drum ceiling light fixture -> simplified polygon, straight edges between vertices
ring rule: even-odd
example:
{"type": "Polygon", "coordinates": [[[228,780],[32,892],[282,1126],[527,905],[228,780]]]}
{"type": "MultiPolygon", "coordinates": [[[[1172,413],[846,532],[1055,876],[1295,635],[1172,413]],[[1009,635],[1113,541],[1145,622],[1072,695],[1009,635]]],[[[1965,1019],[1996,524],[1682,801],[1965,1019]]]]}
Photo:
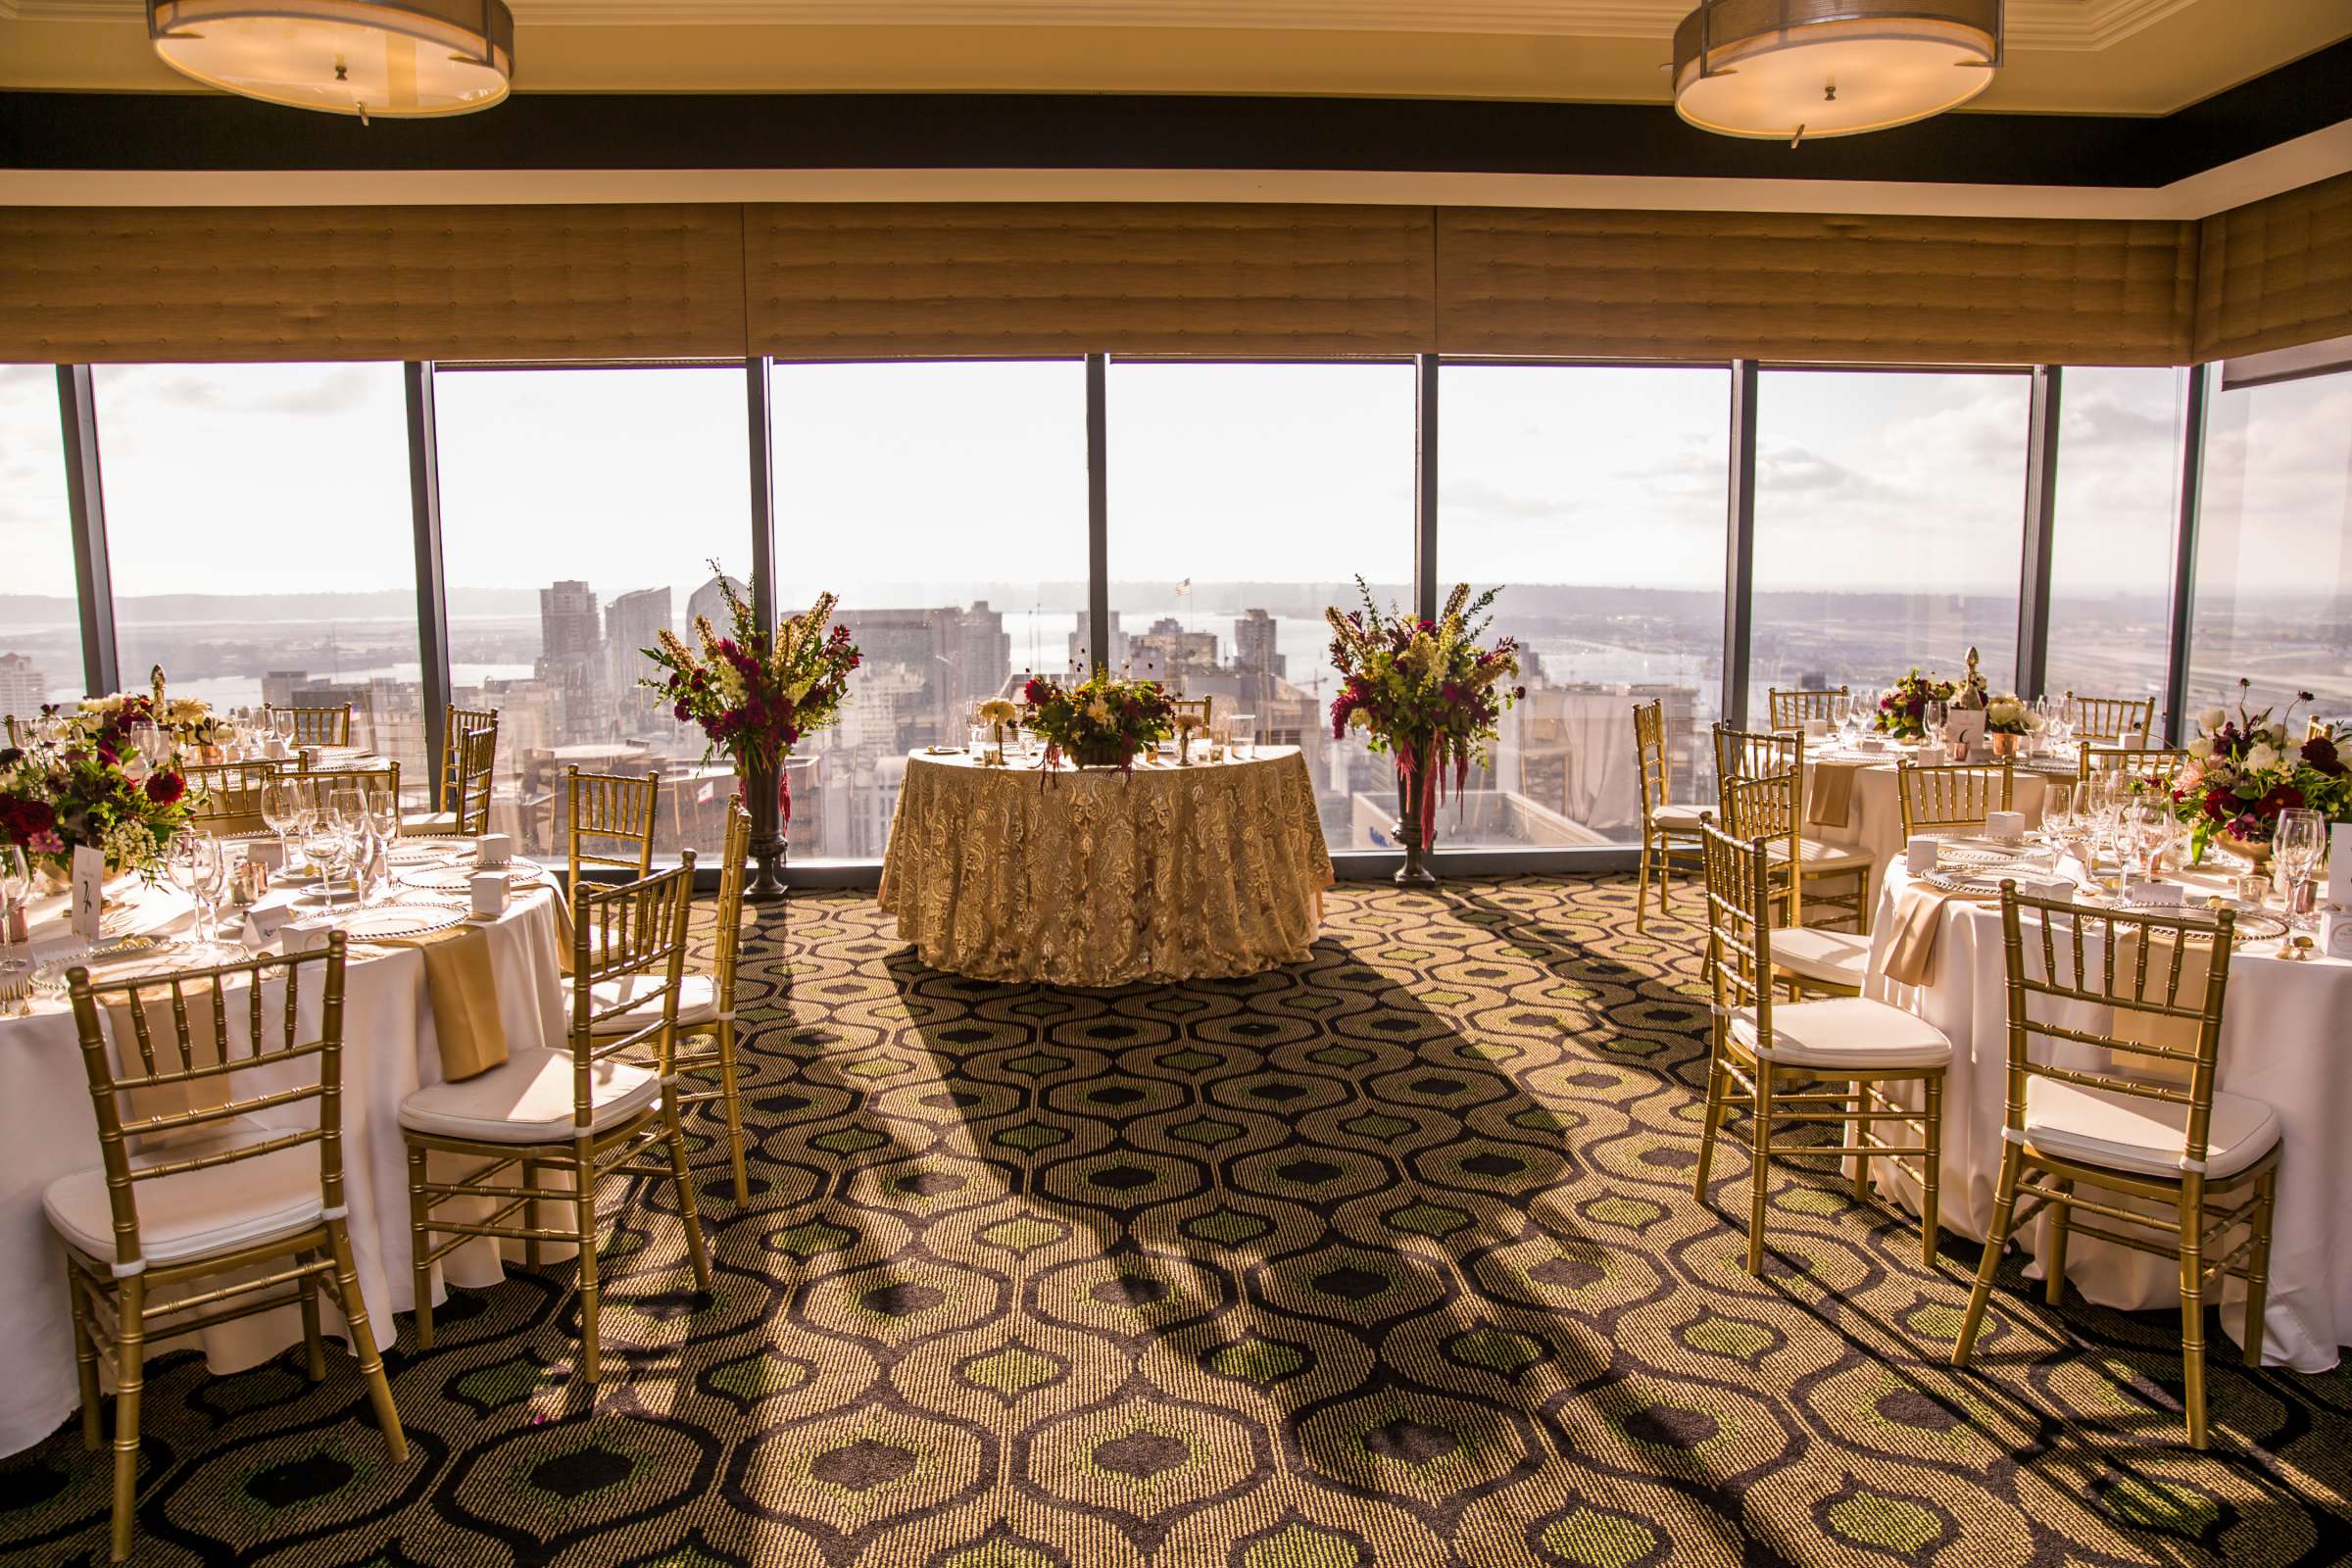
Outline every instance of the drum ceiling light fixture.
{"type": "Polygon", "coordinates": [[[147,0],[151,39],[160,58],[173,70],[211,86],[272,103],[361,118],[449,116],[488,108],[508,96],[514,66],[514,22],[504,0],[147,0]]]}
{"type": "Polygon", "coordinates": [[[1985,89],[2002,61],[2003,0],[1704,0],[1675,29],[1672,70],[1677,115],[1702,129],[1741,137],[1800,139],[1856,134],[1911,123],[1964,104],[1985,89]]]}

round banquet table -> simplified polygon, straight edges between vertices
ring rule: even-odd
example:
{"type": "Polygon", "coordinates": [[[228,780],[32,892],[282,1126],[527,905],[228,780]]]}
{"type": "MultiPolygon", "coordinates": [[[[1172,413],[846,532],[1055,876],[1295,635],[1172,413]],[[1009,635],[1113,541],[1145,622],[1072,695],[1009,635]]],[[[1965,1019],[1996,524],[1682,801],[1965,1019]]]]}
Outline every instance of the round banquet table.
{"type": "MultiPolygon", "coordinates": [[[[1806,836],[1817,841],[1866,850],[1872,859],[1874,895],[1890,858],[1900,858],[1904,846],[1896,761],[1911,755],[1909,747],[1874,754],[1829,749],[1817,756],[1809,747],[1805,760],[1806,836]],[[1851,769],[1851,796],[1843,820],[1831,819],[1833,801],[1824,785],[1825,769],[1851,769]]],[[[2019,761],[2015,768],[2013,808],[2024,813],[2029,829],[2040,822],[2044,782],[2048,777],[2075,778],[2076,764],[2071,759],[2049,758],[2019,761]]]]}
{"type": "MultiPolygon", "coordinates": [[[[2339,1345],[2352,1342],[2352,1210],[2341,1199],[2352,1179],[2352,1151],[2342,1133],[2352,1122],[2352,1054],[2346,1054],[2345,1018],[2352,1018],[2352,961],[2278,958],[2275,943],[2243,945],[2232,953],[2216,1082],[2220,1090],[2266,1101],[2280,1117],[2282,1147],[2264,1331],[2264,1362],[2315,1373],[2337,1365],[2339,1345]]],[[[1941,1029],[1955,1046],[1944,1088],[1941,1214],[1943,1226],[1977,1241],[1989,1229],[2001,1156],[2007,1059],[2005,963],[1998,904],[1955,898],[1945,901],[1924,985],[1899,986],[1882,973],[1897,898],[1910,881],[1899,858],[1886,870],[1865,994],[1900,1005],[1941,1029]]],[[[2079,1233],[2069,1243],[2066,1273],[2085,1300],[2122,1309],[2178,1308],[2178,1266],[2079,1233]]],[[[2087,1048],[2060,1055],[2046,1040],[2036,1047],[2040,1060],[2109,1071],[2106,1053],[2087,1048]]],[[[2225,1291],[2222,1326],[2234,1343],[2241,1338],[2243,1286],[2232,1279],[2225,1291]]],[[[1873,1176],[1917,1208],[1913,1184],[1883,1161],[1873,1176]]],[[[2015,1239],[2038,1258],[2044,1226],[2038,1219],[2015,1239]]],[[[2108,1008],[2067,1022],[2105,1032],[2108,1008]]],[[[2220,892],[2221,877],[2188,875],[2174,879],[2205,884],[2220,892]]],[[[2039,966],[2029,921],[2028,959],[2039,966]]]]}
{"type": "Polygon", "coordinates": [[[1259,747],[1251,759],[1181,765],[1139,761],[1132,770],[1068,767],[1044,772],[1035,759],[983,767],[962,755],[911,754],[894,816],[878,901],[928,966],[982,979],[1084,987],[1241,975],[1306,958],[1320,920],[1321,892],[1334,878],[1309,774],[1298,747],[1259,747]]]}
{"type": "MultiPolygon", "coordinates": [[[[11,1375],[0,1383],[0,1456],[21,1451],[49,1436],[79,1404],[62,1251],[41,1205],[49,1182],[101,1161],[96,1121],[73,1014],[63,997],[36,996],[29,1016],[0,1016],[0,1342],[8,1345],[11,1375]]],[[[379,1350],[389,1350],[396,1337],[394,1314],[415,1307],[405,1151],[395,1116],[402,1098],[443,1077],[421,953],[417,949],[354,946],[347,965],[342,1091],[346,1200],[357,1273],[379,1350]]],[[[555,894],[551,889],[516,896],[487,933],[502,1024],[511,1049],[564,1045],[567,1018],[555,894]]],[[[148,1357],[199,1341],[214,1373],[256,1366],[302,1340],[299,1313],[290,1305],[203,1332],[150,1343],[148,1357]]],[[[107,934],[184,932],[194,915],[184,894],[131,883],[108,891],[127,916],[107,934]]],[[[452,1252],[438,1265],[440,1281],[471,1287],[493,1286],[504,1274],[500,1244],[486,1240],[452,1252]]],[[[33,956],[37,962],[60,948],[41,939],[58,910],[35,904],[33,956]]],[[[305,1126],[316,1110],[307,1102],[256,1115],[262,1121],[305,1126]]],[[[305,993],[305,1030],[317,1030],[318,989],[305,993]]],[[[331,1299],[321,1299],[327,1332],[345,1333],[331,1299]]]]}

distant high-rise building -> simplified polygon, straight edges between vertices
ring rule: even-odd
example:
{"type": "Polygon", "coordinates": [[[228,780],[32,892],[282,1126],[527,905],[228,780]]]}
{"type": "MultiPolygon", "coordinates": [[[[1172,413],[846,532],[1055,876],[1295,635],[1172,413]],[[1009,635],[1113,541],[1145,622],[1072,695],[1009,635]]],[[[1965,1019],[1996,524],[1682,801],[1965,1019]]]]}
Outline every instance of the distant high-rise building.
{"type": "MultiPolygon", "coordinates": [[[[1076,627],[1069,639],[1067,667],[1073,670],[1092,669],[1094,662],[1091,652],[1091,612],[1082,611],[1077,612],[1076,627]]],[[[1130,652],[1128,636],[1120,629],[1118,611],[1109,612],[1106,665],[1114,671],[1127,662],[1130,652]]]]}
{"type": "Polygon", "coordinates": [[[307,670],[270,670],[263,675],[261,685],[263,702],[271,708],[303,706],[296,701],[296,693],[310,686],[312,682],[307,670]]]}
{"type": "Polygon", "coordinates": [[[1126,662],[1133,665],[1136,673],[1166,681],[1190,673],[1216,669],[1217,641],[1214,632],[1189,632],[1174,617],[1162,617],[1154,621],[1151,629],[1130,639],[1126,662]]]}
{"type": "Polygon", "coordinates": [[[0,654],[0,712],[23,717],[32,716],[48,699],[48,682],[46,674],[34,665],[27,656],[13,654],[0,654]]]}
{"type": "Polygon", "coordinates": [[[600,620],[597,598],[585,581],[559,581],[540,591],[542,658],[552,661],[596,654],[601,647],[600,620]]]}
{"type": "Polygon", "coordinates": [[[653,695],[635,684],[652,667],[642,651],[656,645],[659,632],[671,628],[672,590],[665,586],[633,591],[616,596],[604,610],[605,649],[611,690],[619,696],[623,709],[643,706],[637,699],[653,695]]]}
{"type": "Polygon", "coordinates": [[[1241,673],[1287,676],[1287,658],[1278,652],[1279,622],[1262,609],[1249,609],[1234,624],[1235,652],[1235,668],[1241,673]]]}
{"type": "Polygon", "coordinates": [[[966,611],[945,612],[950,618],[947,658],[952,662],[952,687],[946,698],[952,708],[961,709],[1000,694],[1010,672],[1010,635],[1004,630],[1002,613],[992,610],[986,601],[976,602],[966,611]]]}
{"type": "Polygon", "coordinates": [[[738,597],[749,599],[749,589],[745,584],[730,577],[714,577],[694,592],[688,600],[686,624],[690,629],[697,618],[707,618],[722,635],[726,635],[730,627],[730,618],[721,585],[722,581],[734,590],[738,597]]]}

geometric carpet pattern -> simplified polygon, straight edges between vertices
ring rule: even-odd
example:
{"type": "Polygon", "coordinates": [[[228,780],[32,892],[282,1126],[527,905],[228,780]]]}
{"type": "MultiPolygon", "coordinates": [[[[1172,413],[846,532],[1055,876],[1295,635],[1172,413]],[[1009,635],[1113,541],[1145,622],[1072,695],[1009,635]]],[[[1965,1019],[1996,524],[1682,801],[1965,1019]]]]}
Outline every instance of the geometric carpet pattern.
{"type": "MultiPolygon", "coordinates": [[[[747,941],[741,1005],[754,1191],[737,1205],[709,1112],[693,1120],[714,1291],[696,1294],[665,1185],[617,1182],[606,1196],[605,1382],[576,1383],[569,1264],[452,1298],[424,1353],[406,1316],[389,1366],[413,1453],[388,1465],[348,1356],[313,1386],[295,1355],[222,1379],[183,1352],[150,1366],[139,1563],[826,1565],[830,1568],[1371,1568],[1375,1565],[1927,1564],[2262,1565],[2338,1561],[2352,1526],[2352,1382],[2211,1362],[2212,1452],[2184,1446],[2177,1316],[2046,1308],[2009,1267],[1971,1371],[1945,1364],[1976,1252],[1949,1237],[1937,1268],[1921,1266],[1915,1228],[1852,1200],[1829,1169],[1779,1181],[1768,1273],[1743,1272],[1744,1154],[1723,1147],[1715,1203],[1691,1200],[1706,1017],[1688,927],[1634,934],[1629,878],[1460,880],[1430,896],[1367,883],[1334,888],[1311,961],[1242,980],[1086,993],[972,982],[919,966],[867,894],[799,893],[747,941]]],[[[69,1429],[0,1468],[0,1550],[13,1562],[104,1562],[108,1464],[69,1429]]]]}

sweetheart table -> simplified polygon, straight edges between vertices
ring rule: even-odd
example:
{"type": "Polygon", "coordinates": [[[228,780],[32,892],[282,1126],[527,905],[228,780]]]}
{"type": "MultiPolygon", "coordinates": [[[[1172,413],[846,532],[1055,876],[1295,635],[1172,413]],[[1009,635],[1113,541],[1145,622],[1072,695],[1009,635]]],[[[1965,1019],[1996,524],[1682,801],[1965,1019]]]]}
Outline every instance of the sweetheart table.
{"type": "MultiPolygon", "coordinates": [[[[0,1381],[0,1457],[25,1449],[48,1436],[79,1405],[63,1255],[41,1206],[44,1187],[59,1176],[96,1165],[101,1158],[95,1117],[73,1013],[64,997],[36,996],[29,1016],[0,1016],[0,1344],[7,1345],[10,1375],[0,1381]]],[[[395,1313],[414,1308],[406,1156],[395,1114],[402,1098],[443,1077],[420,950],[354,945],[347,963],[342,1088],[346,1199],[357,1272],[380,1351],[396,1339],[395,1313]]],[[[564,1045],[569,998],[559,973],[563,927],[553,888],[518,893],[487,932],[501,1021],[511,1048],[564,1045]]],[[[212,1371],[224,1374],[257,1365],[302,1341],[299,1313],[290,1305],[205,1331],[199,1338],[212,1371]]],[[[122,895],[124,919],[107,934],[183,934],[193,920],[192,905],[176,890],[133,886],[122,895]]],[[[504,1274],[500,1245],[486,1238],[442,1259],[440,1280],[472,1288],[494,1286],[504,1274]]],[[[38,940],[59,911],[34,905],[35,961],[57,948],[38,940]]],[[[315,1108],[301,1103],[255,1119],[303,1125],[315,1108]]],[[[319,989],[305,994],[304,1030],[316,1033],[319,989]]],[[[330,1298],[320,1304],[328,1333],[345,1332],[330,1298]]],[[[159,1336],[150,1357],[193,1342],[159,1336]]]]}
{"type": "MultiPolygon", "coordinates": [[[[2280,958],[2275,942],[2238,944],[2232,953],[2216,1078],[2218,1090],[2265,1101],[2279,1116],[2282,1148],[2265,1319],[2263,1361],[2314,1373],[2337,1365],[2339,1345],[2352,1343],[2352,1208],[2342,1198],[2352,1183],[2352,1058],[2344,1021],[2352,1016],[2352,961],[2280,958]]],[[[1942,1030],[1955,1047],[1943,1093],[1942,1225],[1975,1241],[1989,1229],[2001,1156],[2007,1058],[2005,961],[1998,902],[1953,898],[1943,902],[1923,985],[1898,985],[1885,976],[1887,950],[1897,927],[1896,905],[1909,880],[1899,856],[1887,869],[1877,912],[1866,995],[1902,1006],[1942,1030]]],[[[2178,1308],[2178,1266],[2077,1233],[2067,1250],[2067,1279],[2094,1304],[2126,1309],[2178,1308]]],[[[2220,1325],[2234,1344],[2242,1332],[2243,1284],[2231,1279],[2224,1294],[2220,1325]]],[[[1873,1175],[1917,1209],[1914,1185],[1883,1161],[1873,1175]]],[[[2038,1052],[2064,1065],[2109,1070],[2105,1052],[2082,1051],[2082,1060],[2062,1057],[2044,1041],[2038,1052]]],[[[2177,876],[2198,893],[2223,891],[2222,874],[2177,876]]],[[[2038,1218],[2014,1238],[2038,1257],[2043,1226],[2038,1218]]],[[[2104,1033],[2109,1008],[2069,1022],[2104,1033]]],[[[2034,921],[2028,919],[2027,957],[2039,967],[2034,921]]]]}
{"type": "Polygon", "coordinates": [[[1046,773],[1035,759],[985,767],[962,755],[911,755],[892,824],[879,900],[925,964],[977,979],[1085,987],[1240,975],[1306,959],[1319,923],[1321,893],[1334,879],[1310,776],[1298,747],[1259,747],[1252,759],[1183,764],[1139,761],[1132,769],[1060,767],[1046,773]]]}

